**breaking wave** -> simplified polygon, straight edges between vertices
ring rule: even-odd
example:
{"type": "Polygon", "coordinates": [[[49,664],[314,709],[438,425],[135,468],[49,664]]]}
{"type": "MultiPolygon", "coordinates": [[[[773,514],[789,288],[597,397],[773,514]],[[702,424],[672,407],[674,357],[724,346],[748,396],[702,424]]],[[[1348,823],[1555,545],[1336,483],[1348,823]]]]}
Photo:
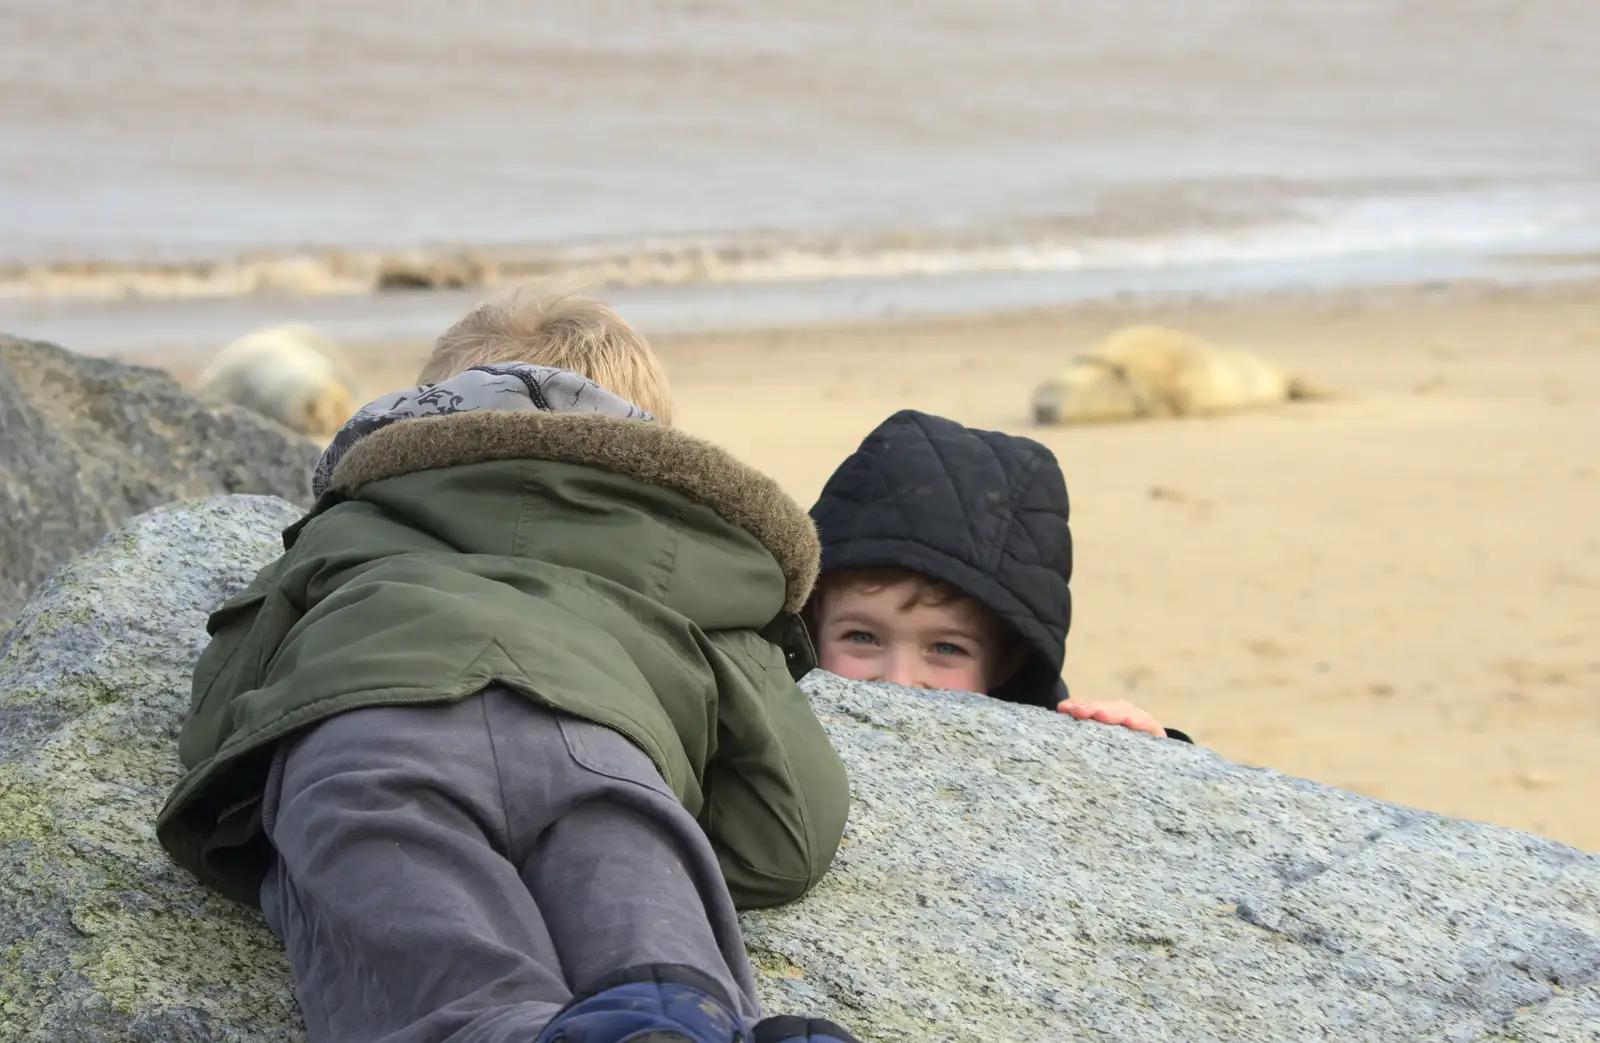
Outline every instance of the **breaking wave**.
{"type": "Polygon", "coordinates": [[[1488,206],[1474,199],[1404,200],[1374,199],[1302,208],[1299,216],[1262,223],[1138,236],[1102,237],[1053,231],[934,235],[906,232],[867,238],[836,237],[686,238],[571,247],[455,246],[394,251],[330,249],[255,254],[209,261],[148,263],[80,262],[0,266],[0,298],[38,300],[215,299],[254,297],[320,297],[440,289],[491,290],[537,277],[568,287],[595,289],[708,284],[767,283],[1021,272],[1061,272],[1186,267],[1430,249],[1509,249],[1596,219],[1589,206],[1488,206]]]}

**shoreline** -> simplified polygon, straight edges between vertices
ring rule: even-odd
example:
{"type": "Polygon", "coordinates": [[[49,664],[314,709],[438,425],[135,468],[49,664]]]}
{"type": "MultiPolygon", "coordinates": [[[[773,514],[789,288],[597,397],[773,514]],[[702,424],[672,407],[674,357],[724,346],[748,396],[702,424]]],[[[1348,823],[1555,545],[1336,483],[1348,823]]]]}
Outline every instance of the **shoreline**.
{"type": "MultiPolygon", "coordinates": [[[[1520,306],[1559,305],[1600,297],[1600,275],[1577,272],[1567,278],[1524,282],[1485,278],[1440,279],[1383,285],[1290,288],[1144,295],[1135,292],[1039,305],[934,315],[894,313],[863,319],[711,325],[686,328],[662,327],[638,320],[616,296],[600,289],[576,290],[608,302],[644,334],[666,363],[697,365],[708,350],[792,347],[849,340],[867,345],[886,339],[896,345],[928,338],[941,342],[965,334],[987,338],[1002,330],[1024,330],[1035,335],[1053,327],[1076,346],[1118,325],[1151,322],[1173,324],[1281,317],[1287,321],[1317,317],[1465,305],[1520,306]]],[[[426,335],[365,337],[340,341],[354,363],[379,377],[374,395],[408,385],[431,347],[434,336],[485,297],[475,292],[451,293],[436,291],[410,297],[454,305],[426,335]]],[[[147,344],[86,353],[167,369],[189,383],[222,342],[204,346],[147,344]]],[[[33,334],[0,326],[0,330],[20,337],[33,334]]],[[[71,350],[80,350],[73,343],[54,341],[71,350]]]]}
{"type": "MultiPolygon", "coordinates": [[[[1077,563],[1066,675],[1079,698],[1132,699],[1223,756],[1416,807],[1522,829],[1600,852],[1599,763],[1591,753],[1600,725],[1600,499],[1600,371],[1600,280],[1536,286],[1439,285],[1257,295],[1179,302],[1105,301],[950,318],[662,334],[643,324],[674,383],[680,425],[770,474],[803,505],[871,428],[896,409],[911,407],[1038,439],[1055,451],[1068,477],[1077,563]],[[1340,393],[1339,398],[1220,418],[1037,429],[1027,415],[1028,392],[1079,348],[1133,321],[1163,324],[1259,353],[1340,393]]],[[[429,349],[427,339],[351,345],[351,357],[375,385],[406,386],[429,349]]],[[[193,377],[195,360],[142,352],[123,356],[193,377]]]]}
{"type": "MultiPolygon", "coordinates": [[[[1157,310],[1277,298],[1375,297],[1459,286],[1475,292],[1563,287],[1600,281],[1600,252],[1577,250],[1569,253],[1398,252],[1235,262],[1215,265],[1178,264],[1096,270],[996,271],[790,281],[713,281],[652,285],[629,285],[550,274],[546,285],[564,292],[581,292],[604,298],[653,336],[932,322],[961,322],[995,315],[1104,306],[1157,310]]],[[[495,288],[445,287],[327,295],[278,293],[211,298],[37,299],[0,297],[0,330],[66,344],[89,354],[210,354],[248,330],[285,322],[306,322],[343,343],[391,343],[431,338],[495,288]]]]}

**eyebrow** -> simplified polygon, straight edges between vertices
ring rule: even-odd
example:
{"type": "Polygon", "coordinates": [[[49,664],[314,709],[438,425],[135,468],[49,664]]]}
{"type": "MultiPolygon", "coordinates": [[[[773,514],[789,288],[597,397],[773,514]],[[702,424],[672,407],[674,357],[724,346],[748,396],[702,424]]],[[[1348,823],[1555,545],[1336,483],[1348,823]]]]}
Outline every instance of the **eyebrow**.
{"type": "Polygon", "coordinates": [[[851,624],[873,626],[881,626],[881,621],[875,618],[852,612],[827,620],[828,625],[851,624]]]}

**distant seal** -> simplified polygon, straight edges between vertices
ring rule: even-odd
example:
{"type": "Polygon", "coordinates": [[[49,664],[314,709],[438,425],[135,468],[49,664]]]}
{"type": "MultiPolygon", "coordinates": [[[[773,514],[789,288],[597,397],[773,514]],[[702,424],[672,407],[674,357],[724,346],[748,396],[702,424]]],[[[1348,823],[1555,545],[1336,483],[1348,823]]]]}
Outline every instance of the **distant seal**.
{"type": "Polygon", "coordinates": [[[1295,400],[1328,397],[1328,393],[1288,374],[1255,354],[1210,343],[1174,330],[1153,326],[1125,327],[1072,360],[1064,370],[1035,389],[1032,404],[1035,422],[1044,425],[1065,425],[1146,418],[1223,414],[1295,400]]]}
{"type": "Polygon", "coordinates": [[[200,393],[248,408],[300,433],[315,436],[332,436],[364,400],[357,382],[351,377],[337,344],[310,326],[293,323],[256,330],[230,343],[215,356],[200,376],[200,393]]]}

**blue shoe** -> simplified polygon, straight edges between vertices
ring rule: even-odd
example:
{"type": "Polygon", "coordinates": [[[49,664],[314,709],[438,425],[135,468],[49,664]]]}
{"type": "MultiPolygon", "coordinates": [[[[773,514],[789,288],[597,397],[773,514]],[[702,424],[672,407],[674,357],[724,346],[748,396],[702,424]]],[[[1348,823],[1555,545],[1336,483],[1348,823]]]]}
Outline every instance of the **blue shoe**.
{"type": "Polygon", "coordinates": [[[556,1014],[536,1039],[536,1043],[750,1043],[750,1038],[719,985],[694,968],[665,964],[630,968],[608,977],[583,996],[576,997],[556,1014]]]}
{"type": "Polygon", "coordinates": [[[780,1016],[763,1019],[754,1026],[752,1043],[860,1043],[854,1035],[837,1024],[825,1019],[811,1019],[795,1016],[780,1016]]]}

